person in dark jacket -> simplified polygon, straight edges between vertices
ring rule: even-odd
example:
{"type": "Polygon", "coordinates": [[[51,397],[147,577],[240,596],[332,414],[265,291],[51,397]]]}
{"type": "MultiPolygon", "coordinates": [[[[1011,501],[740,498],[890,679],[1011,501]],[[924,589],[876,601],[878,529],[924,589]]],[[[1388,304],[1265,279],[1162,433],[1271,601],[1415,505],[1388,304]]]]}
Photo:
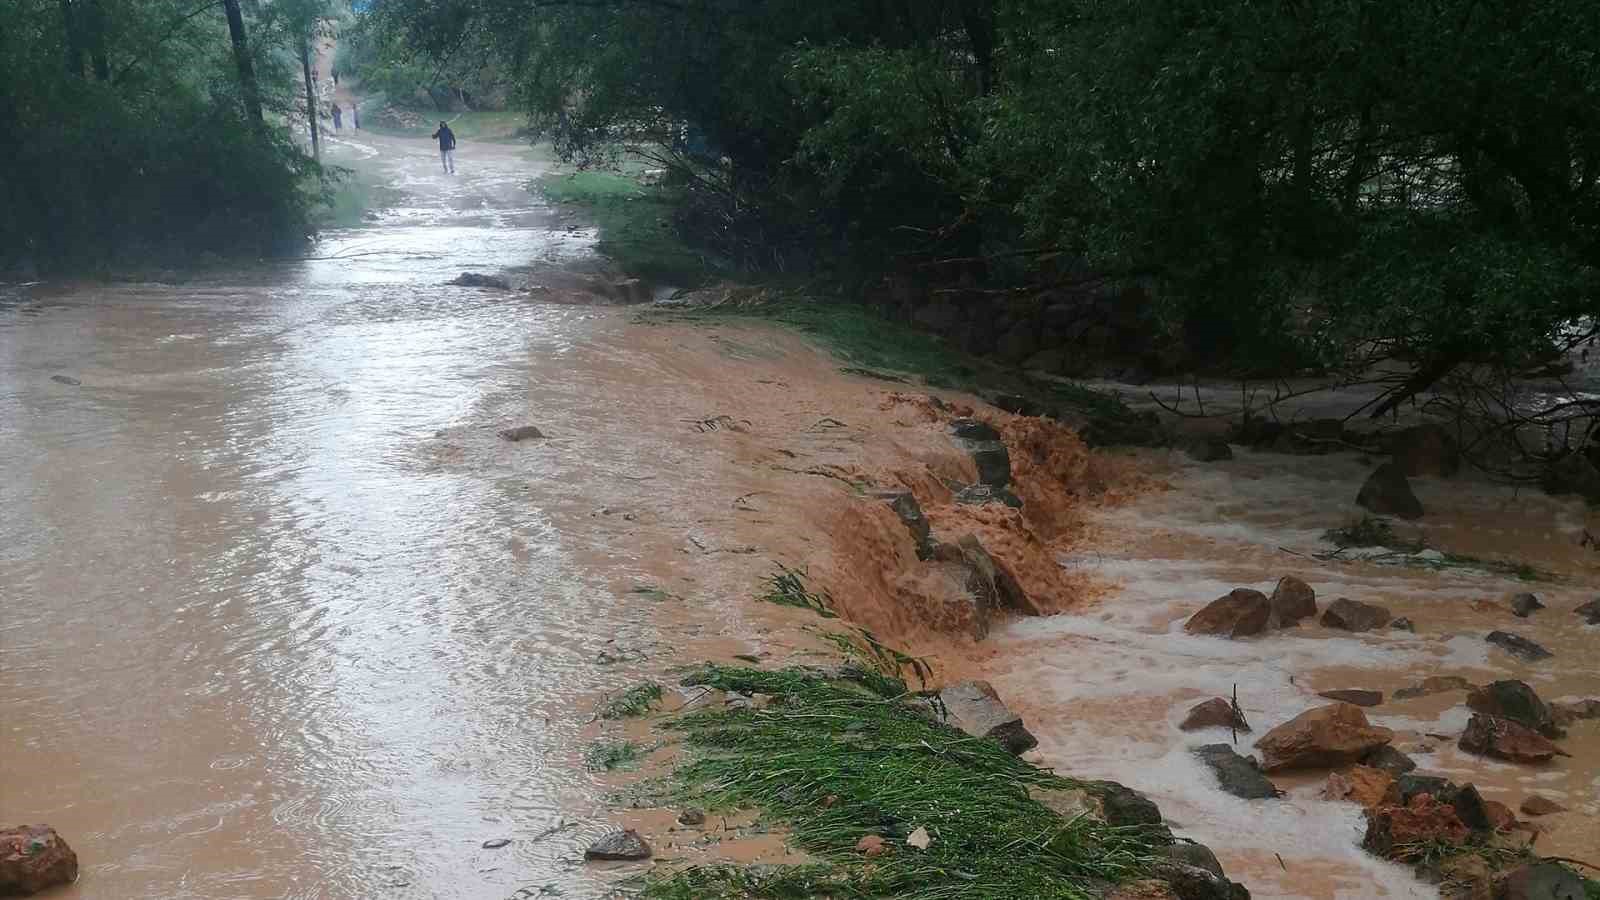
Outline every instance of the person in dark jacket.
{"type": "Polygon", "coordinates": [[[454,153],[456,146],[456,138],[446,122],[440,121],[438,130],[431,135],[438,140],[442,165],[446,174],[455,174],[454,153]]]}
{"type": "Polygon", "coordinates": [[[342,129],[342,112],[340,107],[337,103],[333,103],[331,108],[332,118],[335,130],[338,131],[342,129]]]}

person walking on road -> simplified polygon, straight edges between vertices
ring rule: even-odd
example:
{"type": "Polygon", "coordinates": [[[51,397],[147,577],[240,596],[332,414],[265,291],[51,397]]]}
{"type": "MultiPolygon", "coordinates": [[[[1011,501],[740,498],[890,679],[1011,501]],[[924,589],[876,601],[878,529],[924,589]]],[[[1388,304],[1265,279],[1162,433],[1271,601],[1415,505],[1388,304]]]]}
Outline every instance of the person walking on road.
{"type": "Polygon", "coordinates": [[[438,139],[442,165],[446,174],[455,174],[454,153],[456,146],[455,136],[445,121],[440,121],[438,130],[432,134],[432,138],[438,139]]]}
{"type": "Polygon", "coordinates": [[[358,131],[361,129],[359,113],[359,107],[357,103],[353,102],[352,103],[350,111],[354,130],[358,131]]]}
{"type": "Polygon", "coordinates": [[[342,130],[342,114],[340,106],[336,103],[334,103],[331,110],[334,127],[336,131],[342,130]]]}

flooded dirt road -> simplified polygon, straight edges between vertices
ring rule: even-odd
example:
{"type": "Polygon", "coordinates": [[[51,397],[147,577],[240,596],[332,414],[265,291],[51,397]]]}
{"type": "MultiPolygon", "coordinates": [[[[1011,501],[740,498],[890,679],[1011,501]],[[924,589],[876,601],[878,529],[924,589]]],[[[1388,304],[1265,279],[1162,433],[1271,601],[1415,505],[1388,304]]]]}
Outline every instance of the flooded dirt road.
{"type": "MultiPolygon", "coordinates": [[[[0,821],[49,821],[78,849],[85,870],[66,898],[500,898],[605,896],[637,869],[585,866],[581,848],[616,821],[640,827],[668,862],[727,852],[671,832],[673,809],[616,810],[613,778],[584,768],[590,741],[634,732],[594,718],[598,702],[645,676],[669,680],[671,664],[750,653],[769,666],[816,659],[815,616],[748,600],[778,563],[808,570],[847,616],[926,656],[942,674],[989,676],[1042,740],[1031,758],[1069,774],[1113,778],[1154,795],[1180,832],[1210,843],[1257,897],[1432,896],[1436,891],[1361,853],[1355,807],[1318,800],[1313,780],[1284,780],[1291,795],[1268,810],[1221,795],[1191,760],[1176,721],[1193,701],[1236,684],[1258,734],[1314,703],[1319,689],[1396,687],[1428,674],[1525,678],[1550,700],[1596,694],[1595,630],[1568,620],[1600,575],[1570,539],[1599,522],[1576,506],[1469,482],[1421,481],[1429,542],[1453,552],[1520,558],[1561,576],[1538,589],[1551,608],[1526,621],[1471,600],[1501,600],[1519,584],[1499,576],[1307,561],[1325,528],[1345,522],[1366,464],[1352,455],[1313,458],[1244,454],[1231,463],[1199,465],[1160,450],[1094,461],[1074,442],[1030,444],[1061,479],[1024,478],[1037,541],[994,507],[957,507],[946,484],[974,477],[927,393],[860,377],[796,337],[761,326],[638,324],[630,311],[594,305],[567,288],[600,271],[591,230],[524,190],[542,165],[519,146],[463,143],[454,180],[441,174],[430,142],[345,134],[329,150],[401,193],[369,227],[329,232],[306,259],[165,283],[43,286],[0,301],[0,821]],[[985,642],[940,632],[939,586],[921,577],[907,531],[861,484],[915,490],[943,535],[973,530],[994,550],[1062,562],[1061,577],[1034,572],[1060,616],[998,622],[985,642]],[[1182,618],[1224,590],[1294,573],[1320,593],[1383,603],[1418,623],[1416,634],[1328,635],[1313,626],[1239,644],[1181,634],[1182,618]],[[1508,626],[1552,647],[1556,660],[1524,666],[1483,647],[1481,631],[1508,626]],[[502,272],[547,290],[499,292],[444,285],[461,271],[502,272]],[[511,444],[498,430],[536,424],[549,438],[511,444]]],[[[1600,815],[1599,722],[1579,723],[1565,743],[1574,757],[1536,771],[1464,757],[1427,733],[1460,731],[1459,694],[1373,709],[1421,763],[1513,805],[1533,787],[1567,804],[1539,848],[1581,851],[1600,815]]],[[[770,837],[731,851],[739,859],[791,860],[770,837]]],[[[1005,414],[983,408],[1015,440],[1029,433],[1005,414]]]]}

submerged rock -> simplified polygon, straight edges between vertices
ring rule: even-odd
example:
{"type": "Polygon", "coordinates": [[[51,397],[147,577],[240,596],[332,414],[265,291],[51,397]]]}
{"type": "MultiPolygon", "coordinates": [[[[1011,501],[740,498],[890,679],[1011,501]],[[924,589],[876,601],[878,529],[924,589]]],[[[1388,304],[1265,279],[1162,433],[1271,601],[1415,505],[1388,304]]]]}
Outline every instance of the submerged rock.
{"type": "Polygon", "coordinates": [[[634,829],[623,829],[606,834],[592,844],[585,852],[585,859],[593,861],[635,861],[647,859],[653,854],[648,843],[634,829]]]}
{"type": "Polygon", "coordinates": [[[1590,698],[1573,702],[1554,702],[1549,704],[1553,720],[1559,727],[1566,727],[1577,721],[1600,718],[1600,699],[1594,699],[1590,698]]]}
{"type": "Polygon", "coordinates": [[[1262,754],[1262,769],[1269,773],[1293,769],[1338,767],[1355,762],[1377,747],[1391,742],[1394,734],[1390,729],[1371,725],[1358,707],[1342,702],[1309,710],[1273,729],[1256,742],[1256,747],[1262,754]]]}
{"type": "Polygon", "coordinates": [[[501,290],[510,290],[511,286],[507,280],[498,276],[468,272],[464,272],[448,283],[452,285],[472,287],[489,288],[501,290]]]}
{"type": "Polygon", "coordinates": [[[1282,793],[1257,767],[1252,759],[1239,755],[1230,745],[1218,743],[1197,747],[1193,751],[1217,777],[1221,789],[1228,794],[1245,799],[1263,799],[1280,797],[1282,793]]]}
{"type": "Polygon", "coordinates": [[[1492,632],[1486,636],[1486,641],[1500,647],[1518,657],[1528,661],[1538,661],[1552,657],[1553,653],[1538,643],[1516,634],[1497,630],[1492,632]]]}
{"type": "Polygon", "coordinates": [[[1544,605],[1535,594],[1524,592],[1516,595],[1511,602],[1512,611],[1517,617],[1527,618],[1536,610],[1545,609],[1544,605]]]}
{"type": "Polygon", "coordinates": [[[1586,619],[1587,624],[1593,625],[1600,624],[1600,599],[1596,599],[1579,606],[1575,610],[1576,614],[1586,619]]]}
{"type": "Polygon", "coordinates": [[[880,495],[910,533],[915,543],[917,558],[923,560],[932,558],[934,545],[931,536],[931,527],[914,495],[905,491],[889,492],[880,495]]]}
{"type": "Polygon", "coordinates": [[[1555,738],[1563,737],[1566,733],[1556,722],[1550,709],[1525,682],[1514,680],[1501,680],[1469,691],[1466,704],[1473,711],[1513,721],[1539,732],[1546,737],[1555,738]]]}
{"type": "Polygon", "coordinates": [[[1209,437],[1195,437],[1183,443],[1183,451],[1192,459],[1203,462],[1223,461],[1233,459],[1233,453],[1227,441],[1221,438],[1209,437]]]}
{"type": "Polygon", "coordinates": [[[1513,721],[1479,713],[1473,715],[1458,742],[1458,747],[1466,752],[1522,763],[1545,763],[1557,755],[1570,756],[1566,752],[1538,733],[1513,721]]]}
{"type": "Polygon", "coordinates": [[[52,827],[45,825],[25,825],[0,830],[0,896],[27,896],[74,881],[78,877],[79,867],[77,855],[52,827]]]}
{"type": "Polygon", "coordinates": [[[1531,816],[1543,816],[1568,811],[1566,807],[1548,798],[1538,795],[1530,795],[1521,803],[1520,810],[1523,814],[1531,816]]]}
{"type": "Polygon", "coordinates": [[[1304,581],[1294,576],[1284,576],[1277,584],[1269,600],[1271,614],[1269,624],[1275,627],[1288,627],[1296,625],[1303,619],[1316,617],[1317,611],[1315,590],[1304,581]]]}
{"type": "Polygon", "coordinates": [[[1266,630],[1270,619],[1271,609],[1269,598],[1258,590],[1239,588],[1213,601],[1192,616],[1184,625],[1185,631],[1192,634],[1219,635],[1235,638],[1259,634],[1266,630]]]}
{"type": "Polygon", "coordinates": [[[1430,676],[1423,679],[1420,683],[1398,689],[1392,695],[1393,700],[1406,700],[1452,690],[1470,690],[1474,685],[1467,679],[1460,676],[1430,676]]]}
{"type": "Polygon", "coordinates": [[[1218,697],[1203,701],[1190,709],[1184,720],[1179,726],[1181,730],[1188,731],[1214,727],[1227,728],[1243,732],[1250,732],[1251,728],[1240,713],[1235,710],[1232,703],[1227,699],[1218,697]]]}
{"type": "Polygon", "coordinates": [[[502,430],[497,433],[502,439],[512,442],[520,442],[525,440],[542,439],[546,437],[538,427],[531,425],[524,425],[502,430]]]}
{"type": "Polygon", "coordinates": [[[1405,519],[1419,519],[1425,514],[1421,503],[1414,494],[1404,473],[1394,463],[1384,463],[1375,469],[1361,488],[1356,499],[1357,504],[1379,515],[1395,515],[1405,519]]]}
{"type": "Polygon", "coordinates": [[[1328,699],[1351,704],[1356,706],[1368,708],[1380,705],[1383,701],[1384,696],[1382,692],[1378,691],[1355,689],[1341,689],[1319,692],[1318,696],[1328,699]]]}
{"type": "Polygon", "coordinates": [[[1587,896],[1584,880],[1569,869],[1557,863],[1542,862],[1522,866],[1506,875],[1500,880],[1496,894],[1496,900],[1583,900],[1587,896]]]}
{"type": "Polygon", "coordinates": [[[972,459],[977,470],[979,484],[997,488],[1005,488],[1011,482],[1011,470],[1009,453],[997,430],[987,423],[974,419],[955,419],[951,424],[951,433],[972,459]]]}
{"type": "Polygon", "coordinates": [[[1005,706],[994,689],[987,681],[971,680],[957,683],[941,690],[939,696],[945,707],[950,723],[969,735],[994,739],[1012,754],[1019,754],[1037,746],[1037,740],[1026,728],[1021,718],[1005,706]]]}
{"type": "Polygon", "coordinates": [[[1357,632],[1362,632],[1375,629],[1387,624],[1392,618],[1389,609],[1344,598],[1339,598],[1329,605],[1321,620],[1322,626],[1357,632]]]}

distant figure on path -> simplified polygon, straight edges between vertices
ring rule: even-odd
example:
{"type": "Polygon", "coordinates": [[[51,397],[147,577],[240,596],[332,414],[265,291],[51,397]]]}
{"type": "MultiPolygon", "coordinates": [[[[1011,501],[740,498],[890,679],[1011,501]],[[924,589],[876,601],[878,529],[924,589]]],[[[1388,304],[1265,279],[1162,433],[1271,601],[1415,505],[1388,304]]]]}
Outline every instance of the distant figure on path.
{"type": "Polygon", "coordinates": [[[342,130],[342,115],[340,106],[335,102],[332,106],[332,114],[335,131],[342,130]]]}
{"type": "Polygon", "coordinates": [[[455,169],[453,156],[456,145],[455,136],[445,121],[440,121],[438,130],[432,134],[432,137],[438,139],[442,165],[446,174],[455,174],[455,169]]]}
{"type": "Polygon", "coordinates": [[[360,124],[359,109],[358,104],[353,102],[351,108],[351,116],[354,130],[360,130],[361,126],[360,124]]]}

